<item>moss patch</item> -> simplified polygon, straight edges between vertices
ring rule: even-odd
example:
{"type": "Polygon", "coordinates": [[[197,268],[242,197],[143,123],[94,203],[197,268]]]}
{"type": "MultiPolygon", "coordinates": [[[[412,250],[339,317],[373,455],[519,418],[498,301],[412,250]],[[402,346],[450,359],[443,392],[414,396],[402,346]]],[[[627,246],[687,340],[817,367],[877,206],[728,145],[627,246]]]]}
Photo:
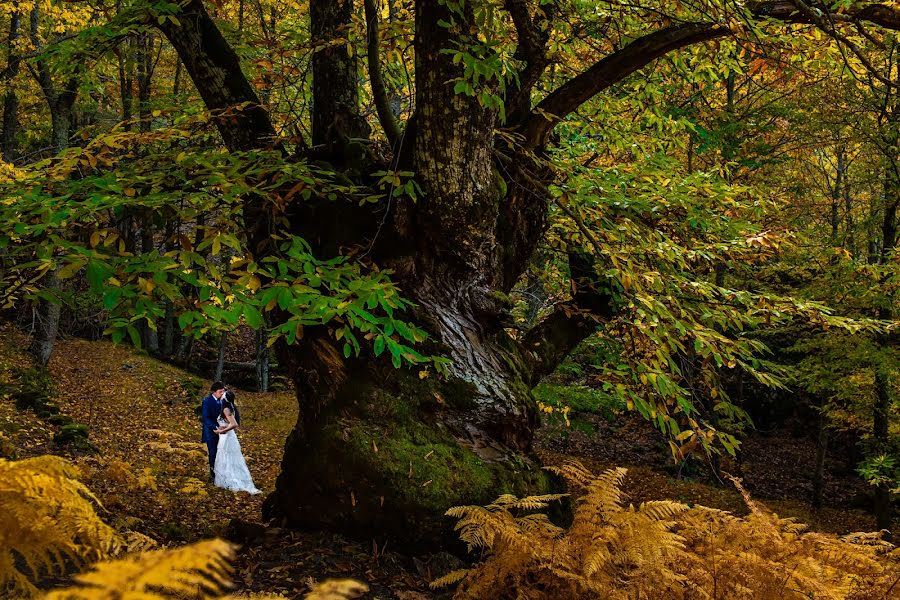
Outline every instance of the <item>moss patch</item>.
{"type": "Polygon", "coordinates": [[[352,531],[354,536],[386,536],[418,548],[454,541],[452,522],[443,515],[452,506],[489,503],[502,494],[528,495],[548,492],[551,480],[538,464],[517,456],[496,460],[484,460],[472,448],[456,439],[444,424],[465,416],[455,407],[469,402],[472,395],[466,384],[424,380],[406,373],[385,384],[359,383],[344,389],[346,402],[298,455],[298,461],[286,463],[285,488],[278,491],[278,509],[296,524],[308,524],[317,527],[330,523],[330,527],[352,531]]]}

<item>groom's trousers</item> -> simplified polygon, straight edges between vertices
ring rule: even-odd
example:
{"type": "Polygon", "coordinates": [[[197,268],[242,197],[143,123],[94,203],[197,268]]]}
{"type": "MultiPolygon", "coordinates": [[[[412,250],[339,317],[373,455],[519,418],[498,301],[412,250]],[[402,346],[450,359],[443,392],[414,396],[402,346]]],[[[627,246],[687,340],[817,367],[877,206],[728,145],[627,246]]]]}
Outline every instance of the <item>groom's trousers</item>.
{"type": "Polygon", "coordinates": [[[207,443],[209,461],[210,473],[211,477],[213,476],[218,443],[218,434],[211,439],[212,440],[207,440],[206,445],[207,443]]]}

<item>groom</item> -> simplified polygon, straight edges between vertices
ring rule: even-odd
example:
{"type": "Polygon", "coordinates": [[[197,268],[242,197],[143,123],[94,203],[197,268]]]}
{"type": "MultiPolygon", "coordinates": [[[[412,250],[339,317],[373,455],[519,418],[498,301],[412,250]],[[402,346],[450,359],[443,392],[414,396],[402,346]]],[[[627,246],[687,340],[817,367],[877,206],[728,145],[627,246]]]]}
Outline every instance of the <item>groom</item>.
{"type": "Polygon", "coordinates": [[[211,386],[209,395],[205,397],[202,403],[201,413],[202,425],[202,441],[207,444],[209,461],[210,475],[210,481],[214,481],[215,476],[214,471],[217,447],[219,439],[217,418],[221,411],[221,400],[225,392],[225,385],[220,381],[216,381],[211,386]]]}

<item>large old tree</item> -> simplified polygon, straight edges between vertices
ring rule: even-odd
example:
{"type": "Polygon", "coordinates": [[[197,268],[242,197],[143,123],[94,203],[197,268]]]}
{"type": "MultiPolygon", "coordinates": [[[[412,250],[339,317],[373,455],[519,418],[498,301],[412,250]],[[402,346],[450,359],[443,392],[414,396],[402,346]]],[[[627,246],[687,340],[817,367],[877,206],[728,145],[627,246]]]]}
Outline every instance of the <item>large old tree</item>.
{"type": "MultiPolygon", "coordinates": [[[[287,444],[277,490],[267,499],[267,514],[298,524],[324,525],[420,540],[440,526],[439,516],[448,506],[483,502],[504,491],[517,493],[547,489],[547,482],[529,452],[538,417],[530,389],[616,309],[616,287],[601,276],[588,248],[568,248],[573,299],[517,338],[507,334],[506,297],[523,275],[544,234],[551,199],[547,187],[557,176],[544,158],[554,143],[554,127],[595,96],[671,51],[730,35],[750,13],[819,26],[839,38],[838,25],[862,20],[895,29],[899,21],[892,11],[880,5],[858,5],[831,16],[800,1],[760,4],[730,20],[698,9],[693,20],[647,19],[647,29],[552,90],[539,86],[552,62],[548,23],[559,16],[553,2],[507,0],[494,8],[515,30],[515,75],[472,82],[460,52],[485,62],[491,51],[477,18],[484,2],[415,0],[414,113],[400,124],[391,111],[378,56],[378,11],[371,0],[365,2],[369,52],[366,66],[348,54],[346,41],[355,7],[352,0],[310,0],[310,24],[313,43],[311,143],[289,151],[277,137],[273,123],[241,69],[238,58],[200,0],[189,0],[159,26],[176,50],[208,108],[223,113],[216,126],[231,151],[275,149],[287,160],[311,162],[358,186],[374,186],[379,170],[410,171],[421,191],[417,200],[396,194],[363,205],[345,198],[314,197],[288,206],[291,233],[305,238],[316,255],[325,259],[340,253],[363,256],[367,264],[392,271],[391,278],[414,305],[408,318],[431,334],[427,351],[453,360],[446,378],[408,366],[396,370],[386,356],[370,351],[346,359],[333,327],[307,327],[295,345],[278,344],[279,361],[289,369],[297,390],[301,416],[287,444]],[[389,151],[376,153],[369,141],[373,135],[358,106],[360,73],[365,67],[389,151]]],[[[260,257],[271,251],[271,198],[250,194],[242,212],[251,252],[260,257]]]]}

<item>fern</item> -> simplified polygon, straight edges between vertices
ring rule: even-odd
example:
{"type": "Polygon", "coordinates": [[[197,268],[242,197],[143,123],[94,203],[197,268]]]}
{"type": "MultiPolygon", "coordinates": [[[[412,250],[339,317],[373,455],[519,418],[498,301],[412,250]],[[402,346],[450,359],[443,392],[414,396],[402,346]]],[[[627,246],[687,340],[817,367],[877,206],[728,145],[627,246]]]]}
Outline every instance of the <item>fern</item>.
{"type": "Polygon", "coordinates": [[[351,599],[368,592],[369,587],[360,582],[350,579],[335,579],[333,580],[326,580],[320,583],[313,585],[308,595],[306,595],[304,600],[346,600],[351,599]]]}
{"type": "MultiPolygon", "coordinates": [[[[146,552],[122,559],[95,564],[90,572],[77,576],[77,586],[50,592],[42,600],[172,600],[189,598],[195,600],[276,600],[282,596],[259,594],[248,596],[219,596],[233,585],[231,578],[235,546],[222,540],[215,539],[177,548],[146,552]]],[[[354,580],[327,580],[312,586],[305,600],[348,600],[366,592],[368,587],[354,580]]]]}
{"type": "Polygon", "coordinates": [[[188,597],[200,600],[216,598],[231,585],[231,571],[230,562],[234,554],[234,546],[221,540],[210,540],[174,549],[150,551],[123,559],[94,564],[93,570],[76,577],[79,586],[49,593],[43,600],[104,600],[116,598],[169,599],[188,597]]]}
{"type": "Polygon", "coordinates": [[[0,460],[0,591],[19,597],[29,597],[38,594],[32,580],[41,576],[63,573],[68,561],[78,564],[103,558],[118,550],[121,542],[115,531],[100,520],[93,507],[100,504],[89,489],[77,480],[78,470],[65,460],[51,455],[19,461],[0,460]]]}
{"type": "Polygon", "coordinates": [[[515,498],[505,494],[488,507],[454,507],[446,513],[458,519],[456,527],[465,542],[486,552],[485,560],[468,570],[453,572],[431,583],[434,588],[460,583],[454,598],[657,599],[742,598],[757,600],[800,598],[859,600],[900,597],[900,572],[895,549],[876,534],[855,534],[842,538],[805,532],[805,526],[789,519],[780,518],[752,500],[738,480],[733,480],[751,512],[743,519],[720,510],[668,501],[648,501],[639,506],[627,505],[621,487],[626,471],[613,468],[596,477],[580,463],[574,462],[548,469],[564,478],[578,496],[571,526],[566,530],[553,525],[543,513],[516,515],[512,511],[544,508],[553,497],[515,498]]]}

